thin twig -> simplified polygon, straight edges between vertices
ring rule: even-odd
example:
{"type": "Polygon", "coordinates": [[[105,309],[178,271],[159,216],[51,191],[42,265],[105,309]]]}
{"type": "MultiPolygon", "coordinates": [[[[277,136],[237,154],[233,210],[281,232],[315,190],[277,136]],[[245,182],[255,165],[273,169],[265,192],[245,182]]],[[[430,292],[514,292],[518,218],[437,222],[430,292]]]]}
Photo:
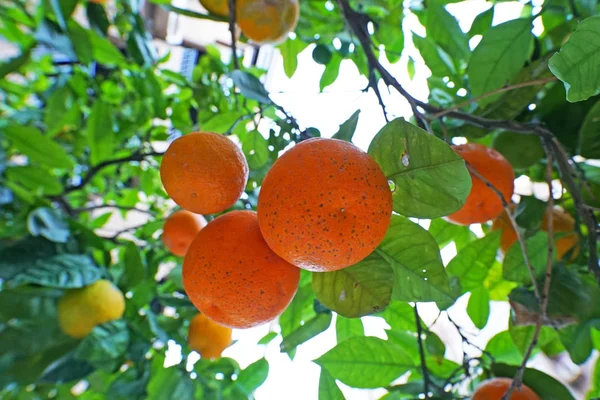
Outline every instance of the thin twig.
{"type": "Polygon", "coordinates": [[[504,196],[491,182],[481,175],[478,171],[465,161],[465,162],[470,173],[479,179],[489,188],[494,191],[501,201],[504,209],[504,211],[507,216],[516,235],[522,251],[526,267],[527,267],[537,301],[540,305],[540,292],[537,286],[535,278],[535,271],[528,254],[525,240],[520,232],[518,225],[510,210],[509,206],[504,196]]]}
{"type": "Polygon", "coordinates": [[[136,161],[143,161],[146,157],[157,156],[161,156],[165,153],[152,151],[148,153],[138,153],[125,157],[114,159],[104,161],[92,167],[82,179],[79,184],[67,187],[64,191],[62,195],[67,194],[82,188],[90,182],[94,177],[97,174],[103,169],[113,165],[136,161]]]}
{"type": "Polygon", "coordinates": [[[81,213],[88,212],[100,209],[110,208],[115,209],[127,211],[134,211],[150,215],[154,215],[154,213],[150,211],[131,206],[127,206],[108,204],[101,204],[103,205],[98,205],[86,207],[77,208],[73,210],[76,213],[81,213]]]}
{"type": "Polygon", "coordinates": [[[231,46],[232,54],[234,69],[238,69],[240,68],[238,59],[237,54],[237,49],[236,26],[236,0],[228,0],[229,12],[229,29],[231,36],[231,46]]]}
{"type": "Polygon", "coordinates": [[[430,116],[431,119],[437,119],[442,117],[452,112],[460,109],[472,103],[481,101],[483,99],[502,93],[526,87],[540,85],[548,83],[557,80],[557,78],[553,76],[530,81],[518,83],[500,88],[470,99],[469,99],[454,106],[443,110],[430,116]]]}
{"type": "Polygon", "coordinates": [[[387,114],[385,105],[382,98],[381,93],[377,85],[377,80],[375,76],[375,73],[372,69],[370,72],[369,83],[366,90],[368,91],[369,88],[372,88],[377,98],[383,114],[384,118],[387,124],[389,121],[389,119],[387,114]]]}
{"type": "Polygon", "coordinates": [[[415,319],[416,321],[417,334],[421,364],[422,372],[423,376],[423,380],[425,399],[429,399],[429,374],[427,366],[422,335],[423,335],[423,330],[421,324],[420,317],[418,311],[417,303],[415,303],[414,308],[415,319]]]}

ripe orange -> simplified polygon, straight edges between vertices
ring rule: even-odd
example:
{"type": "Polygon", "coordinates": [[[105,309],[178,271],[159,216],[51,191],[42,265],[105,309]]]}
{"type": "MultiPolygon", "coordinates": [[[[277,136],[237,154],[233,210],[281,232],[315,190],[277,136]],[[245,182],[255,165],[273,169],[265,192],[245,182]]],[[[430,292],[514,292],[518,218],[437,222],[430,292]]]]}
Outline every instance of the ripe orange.
{"type": "MultiPolygon", "coordinates": [[[[509,162],[497,151],[480,144],[470,143],[462,145],[454,146],[454,150],[475,170],[501,192],[506,202],[510,202],[514,188],[514,171],[509,162]]],[[[503,210],[503,205],[497,194],[480,179],[471,174],[472,182],[472,189],[463,207],[458,211],[446,217],[449,221],[463,225],[486,222],[499,216],[503,210]]]]}
{"type": "Polygon", "coordinates": [[[225,136],[214,133],[203,133],[195,132],[183,136],[173,141],[164,155],[160,170],[161,179],[167,193],[178,205],[187,210],[199,214],[210,214],[220,212],[230,207],[239,199],[245,188],[248,177],[248,166],[243,153],[230,139],[225,136]]]}
{"type": "Polygon", "coordinates": [[[298,286],[300,270],[279,257],[268,247],[261,234],[256,213],[252,211],[233,211],[218,217],[201,230],[189,248],[184,260],[183,269],[183,281],[184,287],[192,303],[209,318],[222,325],[233,328],[248,328],[270,321],[282,313],[293,298],[298,286]]]}
{"type": "Polygon", "coordinates": [[[200,3],[206,10],[215,15],[223,17],[227,17],[229,14],[228,0],[200,0],[200,3]]]}
{"type": "Polygon", "coordinates": [[[297,23],[299,16],[299,5],[298,0],[236,0],[236,16],[237,22],[244,35],[253,41],[259,44],[277,43],[285,39],[288,33],[294,29],[297,23]]]}
{"type": "Polygon", "coordinates": [[[196,351],[204,358],[219,358],[224,349],[228,347],[231,343],[232,330],[213,321],[203,314],[198,314],[190,321],[188,336],[188,343],[191,349],[196,351]]]}
{"type": "MultiPolygon", "coordinates": [[[[494,378],[484,382],[477,387],[471,399],[474,400],[501,400],[512,383],[512,379],[508,378],[494,378]]],[[[511,395],[509,400],[541,400],[541,398],[526,385],[521,385],[520,389],[515,389],[511,395]]]]}
{"type": "MultiPolygon", "coordinates": [[[[579,243],[578,236],[575,232],[575,221],[572,216],[560,208],[553,208],[552,216],[553,222],[553,230],[554,234],[559,234],[564,233],[559,238],[555,240],[555,252],[558,260],[563,260],[568,252],[572,249],[571,255],[567,261],[572,261],[579,255],[579,243]]],[[[492,224],[492,230],[502,229],[502,234],[500,248],[503,253],[506,253],[509,249],[517,240],[517,236],[504,211],[492,224]]],[[[541,227],[544,232],[548,229],[547,217],[545,213],[541,227]]],[[[517,205],[511,204],[511,210],[515,209],[517,205]]]]}
{"type": "Polygon", "coordinates": [[[184,256],[189,246],[197,234],[207,223],[206,219],[201,215],[195,214],[185,210],[179,210],[170,215],[167,219],[163,227],[162,240],[165,246],[176,256],[184,256]]]}
{"type": "Polygon", "coordinates": [[[257,209],[261,231],[267,243],[275,253],[289,262],[303,269],[320,272],[338,270],[357,263],[373,251],[383,239],[390,223],[392,208],[392,196],[386,177],[376,162],[367,154],[350,143],[341,140],[316,138],[299,143],[278,159],[265,177],[259,196],[257,209]]]}

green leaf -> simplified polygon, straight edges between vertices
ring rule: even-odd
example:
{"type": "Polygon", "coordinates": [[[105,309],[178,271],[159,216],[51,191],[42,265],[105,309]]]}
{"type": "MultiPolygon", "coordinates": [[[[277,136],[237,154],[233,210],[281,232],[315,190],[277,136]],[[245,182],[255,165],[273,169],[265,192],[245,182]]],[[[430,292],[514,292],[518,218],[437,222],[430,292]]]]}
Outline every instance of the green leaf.
{"type": "Polygon", "coordinates": [[[56,176],[53,175],[46,170],[38,167],[28,166],[24,166],[22,167],[16,167],[8,168],[5,173],[8,179],[20,184],[35,193],[53,196],[61,194],[64,188],[56,176]]]}
{"type": "Polygon", "coordinates": [[[279,335],[275,332],[269,332],[269,333],[259,340],[257,344],[262,345],[266,345],[272,341],[272,340],[278,336],[279,335]]]}
{"type": "Polygon", "coordinates": [[[47,0],[47,3],[49,3],[51,9],[56,19],[56,21],[62,30],[66,32],[67,28],[64,15],[61,6],[61,1],[59,0],[47,0]]]}
{"type": "Polygon", "coordinates": [[[332,138],[337,139],[344,140],[352,143],[352,139],[356,130],[357,125],[360,112],[360,110],[356,110],[350,117],[350,118],[340,125],[338,132],[333,135],[332,138]]]}
{"type": "Polygon", "coordinates": [[[374,252],[382,261],[388,263],[394,271],[395,276],[392,298],[396,300],[415,302],[433,301],[445,303],[453,300],[450,290],[448,277],[442,263],[438,247],[433,237],[422,227],[401,216],[393,215],[390,226],[386,235],[379,247],[374,252]]]}
{"type": "Polygon", "coordinates": [[[600,16],[592,16],[582,21],[571,35],[566,43],[562,46],[561,50],[550,59],[549,63],[549,67],[553,74],[559,78],[564,83],[567,94],[567,100],[570,102],[582,101],[600,93],[600,64],[598,61],[600,58],[600,40],[598,40],[600,33],[600,16]]]}
{"type": "Polygon", "coordinates": [[[129,342],[129,333],[127,329],[127,323],[123,320],[117,320],[94,327],[92,331],[77,347],[74,354],[74,358],[87,362],[96,368],[104,369],[110,372],[121,363],[120,357],[126,352],[129,342]]]}
{"type": "Polygon", "coordinates": [[[268,93],[259,79],[247,72],[239,70],[235,70],[229,74],[234,83],[239,89],[244,97],[255,100],[264,104],[271,104],[272,102],[268,93]]]}
{"type": "Polygon", "coordinates": [[[140,252],[136,244],[132,242],[128,242],[125,246],[124,254],[125,272],[124,276],[125,280],[125,285],[129,287],[135,287],[145,279],[146,271],[140,252]]]}
{"type": "Polygon", "coordinates": [[[7,75],[18,70],[30,60],[32,49],[32,47],[29,47],[22,51],[20,55],[13,58],[4,63],[0,64],[0,79],[2,79],[7,75]]]}
{"type": "Polygon", "coordinates": [[[30,213],[27,219],[27,226],[30,233],[34,236],[41,236],[53,242],[60,243],[66,243],[70,235],[70,232],[68,226],[62,218],[53,210],[49,208],[43,207],[35,210],[30,213]]]}
{"type": "Polygon", "coordinates": [[[62,130],[66,128],[78,128],[81,124],[81,112],[69,87],[66,85],[55,90],[48,99],[44,113],[44,121],[49,135],[54,136],[62,130]]]}
{"type": "MultiPolygon", "coordinates": [[[[548,375],[538,370],[526,368],[523,375],[523,383],[534,391],[541,399],[548,400],[575,400],[568,389],[555,379],[548,375]]],[[[497,376],[513,378],[518,368],[504,364],[494,363],[492,366],[492,372],[497,376]]]]}
{"type": "Polygon", "coordinates": [[[269,365],[266,359],[262,358],[247,367],[239,373],[234,385],[243,392],[246,396],[250,397],[254,391],[264,383],[268,375],[269,369],[269,365]]]}
{"type": "Polygon", "coordinates": [[[340,65],[341,65],[342,58],[337,52],[333,53],[331,61],[326,65],[319,82],[319,88],[321,92],[328,86],[335,82],[339,74],[340,65]]]}
{"type": "Polygon", "coordinates": [[[288,353],[296,349],[297,346],[305,342],[326,330],[331,324],[332,315],[329,311],[324,313],[320,313],[311,319],[305,322],[305,323],[289,334],[284,336],[283,340],[280,346],[281,351],[288,353]]]}
{"type": "Polygon", "coordinates": [[[491,338],[486,347],[485,350],[494,356],[494,359],[498,362],[514,365],[520,365],[522,361],[522,354],[514,343],[509,332],[507,331],[503,331],[491,338]]]}
{"type": "Polygon", "coordinates": [[[392,293],[394,273],[389,264],[376,250],[360,262],[350,267],[330,272],[318,272],[312,274],[312,286],[316,296],[324,305],[345,317],[361,317],[384,309],[389,303],[392,293]]]}
{"type": "Polygon", "coordinates": [[[266,165],[269,160],[269,155],[268,142],[259,131],[250,131],[244,138],[242,144],[242,149],[248,162],[250,169],[256,170],[261,168],[266,165]]]}
{"type": "Polygon", "coordinates": [[[500,152],[509,162],[514,169],[525,169],[530,167],[538,162],[544,157],[545,153],[541,144],[540,138],[535,135],[525,135],[508,131],[503,131],[496,135],[493,142],[492,147],[500,152]]]}
{"type": "Polygon", "coordinates": [[[469,58],[470,54],[467,37],[464,32],[460,29],[459,25],[455,18],[447,11],[439,1],[432,1],[427,8],[427,35],[449,54],[455,59],[466,60],[469,58]]]}
{"type": "Polygon", "coordinates": [[[600,159],[600,101],[598,101],[587,114],[579,131],[579,147],[581,156],[593,159],[600,159]]]}
{"type": "Polygon", "coordinates": [[[336,319],[336,334],[337,342],[339,343],[348,338],[356,336],[364,336],[364,329],[362,321],[360,318],[346,318],[340,315],[338,315],[336,319]]]}
{"type": "Polygon", "coordinates": [[[327,370],[321,369],[319,381],[318,394],[318,400],[346,400],[343,394],[337,385],[335,380],[327,370]]]}
{"type": "Polygon", "coordinates": [[[383,317],[390,326],[393,331],[409,331],[413,332],[416,331],[416,322],[414,309],[408,303],[397,301],[392,301],[390,305],[382,312],[377,315],[383,317]]]}
{"type": "MultiPolygon", "coordinates": [[[[477,97],[502,87],[513,80],[530,56],[532,48],[533,38],[531,31],[531,19],[516,19],[493,27],[485,33],[481,41],[473,52],[467,71],[473,96],[477,97]]],[[[478,102],[483,106],[496,100],[497,96],[490,96],[478,102]]]]}
{"type": "Polygon", "coordinates": [[[490,233],[482,238],[474,241],[465,246],[450,262],[447,267],[447,272],[449,276],[458,278],[460,285],[460,294],[470,291],[481,286],[485,280],[494,263],[500,240],[501,232],[496,231],[490,233]]]}
{"type": "Polygon", "coordinates": [[[491,28],[494,14],[495,7],[492,4],[492,7],[478,15],[474,20],[468,33],[468,37],[471,38],[477,35],[483,35],[491,28]]]}
{"type": "MultiPolygon", "coordinates": [[[[503,277],[507,280],[524,284],[531,284],[530,275],[526,265],[520,244],[518,242],[513,244],[505,256],[503,264],[503,277]]],[[[526,240],[527,253],[531,264],[534,270],[535,276],[539,276],[545,272],[548,255],[547,249],[548,247],[548,236],[546,232],[539,231],[532,237],[526,240]]]]}
{"type": "Polygon", "coordinates": [[[180,371],[177,366],[166,368],[163,367],[164,361],[164,357],[154,357],[152,364],[152,368],[151,377],[148,383],[147,390],[147,399],[150,400],[176,399],[181,400],[192,400],[195,398],[193,381],[185,374],[180,371]]]}
{"type": "Polygon", "coordinates": [[[230,132],[232,129],[245,115],[243,112],[237,111],[231,111],[229,112],[219,113],[215,115],[207,121],[201,125],[203,131],[209,132],[213,132],[223,134],[230,132]]]}
{"type": "Polygon", "coordinates": [[[298,62],[297,58],[299,53],[303,51],[307,46],[308,44],[298,38],[292,40],[288,39],[284,42],[278,46],[283,59],[283,63],[284,71],[287,77],[290,78],[293,76],[297,68],[298,62]]]}
{"type": "Polygon", "coordinates": [[[92,30],[87,30],[92,47],[94,59],[99,63],[110,67],[121,66],[126,66],[127,62],[125,58],[119,50],[112,44],[110,40],[104,37],[92,30]]]}
{"type": "Polygon", "coordinates": [[[20,152],[27,156],[32,160],[41,163],[50,167],[70,169],[74,164],[72,160],[64,149],[60,145],[41,133],[37,128],[25,126],[11,125],[0,128],[0,132],[4,134],[20,152]]]}
{"type": "Polygon", "coordinates": [[[7,283],[11,286],[16,286],[26,284],[36,284],[49,287],[60,288],[79,288],[90,284],[101,278],[101,270],[94,266],[90,258],[84,255],[60,254],[48,258],[35,260],[34,262],[22,267],[20,271],[7,283]]]}
{"type": "Polygon", "coordinates": [[[425,347],[430,354],[434,356],[443,357],[445,352],[446,348],[444,344],[440,338],[435,333],[431,332],[427,336],[425,340],[425,347]]]}
{"type": "Polygon", "coordinates": [[[315,315],[313,304],[313,291],[310,283],[302,285],[301,284],[292,301],[290,304],[279,318],[279,323],[282,336],[286,336],[298,328],[302,322],[310,318],[315,315]]]}
{"type": "Polygon", "coordinates": [[[450,56],[430,39],[427,37],[423,38],[413,33],[412,39],[415,46],[419,51],[427,66],[431,71],[434,76],[444,77],[445,76],[452,76],[456,73],[454,65],[450,56]]]}
{"type": "Polygon", "coordinates": [[[28,237],[9,246],[0,249],[0,279],[9,280],[28,268],[39,259],[47,259],[56,254],[56,249],[52,242],[44,239],[28,237]]]}
{"type": "Polygon", "coordinates": [[[92,165],[96,165],[114,155],[115,136],[112,126],[112,113],[110,105],[101,100],[96,100],[88,117],[87,122],[86,134],[91,156],[91,161],[92,165]]]}
{"type": "Polygon", "coordinates": [[[565,347],[574,363],[579,364],[583,364],[590,356],[594,348],[591,333],[592,328],[600,329],[600,319],[594,319],[578,325],[572,325],[562,329],[559,332],[559,336],[562,343],[565,347]]]}
{"type": "Polygon", "coordinates": [[[342,342],[314,361],[330,373],[332,377],[350,386],[358,388],[375,388],[388,385],[402,374],[415,367],[410,356],[401,348],[389,342],[373,337],[354,337],[342,342]]]}
{"type": "Polygon", "coordinates": [[[68,34],[73,46],[75,53],[82,64],[88,64],[94,60],[94,49],[88,31],[76,22],[73,20],[68,21],[68,34]]]}
{"type": "Polygon", "coordinates": [[[490,312],[490,297],[489,292],[484,286],[470,290],[471,292],[467,307],[467,312],[475,326],[479,329],[483,329],[487,323],[490,312]]]}
{"type": "Polygon", "coordinates": [[[90,374],[94,369],[90,364],[84,361],[75,360],[72,353],[68,353],[50,364],[44,371],[42,375],[39,379],[39,383],[51,384],[59,384],[78,380],[90,374]]]}
{"type": "Polygon", "coordinates": [[[445,142],[400,118],[389,123],[380,130],[371,143],[368,152],[378,163],[389,180],[396,184],[392,195],[394,202],[394,211],[406,216],[422,218],[434,218],[451,214],[462,207],[471,189],[471,179],[463,159],[445,142]]]}

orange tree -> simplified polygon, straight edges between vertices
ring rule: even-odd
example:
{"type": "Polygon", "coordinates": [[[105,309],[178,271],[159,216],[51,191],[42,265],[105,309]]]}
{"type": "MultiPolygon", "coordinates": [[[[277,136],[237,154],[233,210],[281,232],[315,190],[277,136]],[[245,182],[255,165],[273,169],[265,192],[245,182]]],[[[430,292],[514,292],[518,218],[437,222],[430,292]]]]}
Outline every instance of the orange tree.
{"type": "MultiPolygon", "coordinates": [[[[422,2],[348,0],[326,1],[299,0],[300,18],[283,22],[295,31],[278,44],[287,76],[295,74],[300,51],[312,51],[314,61],[325,66],[319,82],[322,90],[336,80],[342,60],[352,62],[379,99],[384,116],[390,117],[379,91],[384,85],[403,96],[415,115],[411,120],[393,119],[376,134],[367,152],[389,180],[393,211],[386,233],[376,249],[347,268],[325,272],[302,271],[296,295],[278,320],[279,327],[259,342],[281,341],[281,350],[293,357],[299,345],[335,324],[338,343],[314,361],[322,370],[317,392],[320,399],[343,399],[337,381],[356,388],[386,388],[385,398],[463,398],[494,376],[511,380],[494,395],[506,398],[525,385],[543,399],[573,399],[571,392],[555,379],[526,365],[533,354],[568,354],[574,363],[583,364],[599,346],[600,305],[597,220],[600,203],[600,167],[600,98],[600,18],[596,1],[560,0],[524,5],[521,17],[493,26],[496,4],[477,16],[468,32],[460,28],[445,0],[422,2]],[[490,301],[511,302],[509,329],[498,334],[482,349],[473,348],[461,326],[454,324],[467,349],[460,364],[445,358],[445,345],[419,316],[419,303],[435,302],[443,318],[459,297],[469,295],[467,313],[480,330],[490,321],[490,301]],[[456,136],[497,150],[490,160],[512,165],[515,175],[548,187],[554,181],[553,197],[516,196],[512,205],[505,186],[496,189],[494,167],[478,173],[476,161],[465,160],[450,146],[456,136]],[[504,210],[500,226],[514,234],[510,247],[498,252],[502,233],[477,216],[460,223],[481,223],[480,235],[445,218],[467,207],[488,207],[479,203],[495,204],[493,219],[504,210]],[[417,64],[411,52],[406,64],[400,54],[414,45],[429,72],[427,100],[416,99],[391,72],[405,67],[411,77],[417,64]],[[368,315],[386,319],[388,340],[365,336],[360,317],[368,315]],[[444,266],[439,251],[453,243],[457,255],[444,266]],[[570,216],[554,223],[555,206],[570,216]],[[410,31],[416,18],[425,29],[410,31]],[[385,57],[393,69],[381,64],[385,57]]],[[[189,77],[166,69],[154,51],[136,0],[109,1],[110,13],[101,1],[57,0],[42,2],[0,0],[0,35],[19,51],[0,65],[0,393],[2,399],[79,398],[85,399],[250,398],[268,375],[269,363],[263,358],[243,369],[232,358],[200,359],[189,372],[183,363],[164,369],[165,345],[171,340],[183,346],[184,361],[201,340],[189,323],[199,314],[185,293],[181,274],[182,258],[172,254],[161,244],[161,228],[173,210],[159,178],[162,151],[156,144],[199,130],[231,136],[244,152],[250,172],[242,197],[229,210],[256,209],[263,179],[284,148],[320,134],[311,121],[299,122],[271,98],[261,82],[263,69],[240,69],[237,54],[226,64],[216,49],[208,47],[189,77]],[[140,221],[108,233],[100,228],[118,217],[140,221]],[[87,325],[69,336],[60,320],[87,325]],[[85,27],[73,17],[75,9],[89,20],[85,27]],[[270,121],[268,131],[257,132],[258,121],[270,121]],[[100,281],[107,291],[85,290],[100,281]],[[168,274],[164,265],[176,265],[168,274]],[[66,301],[78,295],[83,301],[66,301]]],[[[239,39],[246,42],[259,22],[235,13],[229,17],[192,12],[155,0],[161,7],[193,17],[228,23],[234,40],[236,21],[244,21],[239,39]]],[[[334,138],[352,142],[359,111],[341,125],[334,138]]],[[[339,193],[356,197],[351,181],[337,180],[339,193]]],[[[595,380],[587,397],[600,396],[600,382],[595,380]]],[[[293,248],[297,239],[289,235],[282,247],[293,248]]],[[[228,9],[244,11],[229,0],[228,9]]],[[[219,338],[219,351],[230,340],[219,338]]],[[[318,236],[323,243],[333,235],[318,236]]]]}

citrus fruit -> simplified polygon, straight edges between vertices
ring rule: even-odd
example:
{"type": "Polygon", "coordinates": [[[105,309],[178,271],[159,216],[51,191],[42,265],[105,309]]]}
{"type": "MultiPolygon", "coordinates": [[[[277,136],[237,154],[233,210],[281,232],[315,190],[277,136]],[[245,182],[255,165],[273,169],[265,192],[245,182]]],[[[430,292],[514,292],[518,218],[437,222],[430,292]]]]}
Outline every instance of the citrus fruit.
{"type": "Polygon", "coordinates": [[[299,16],[299,5],[298,0],[236,0],[236,17],[238,25],[246,37],[259,44],[277,43],[285,39],[288,33],[294,29],[297,23],[299,16]]]}
{"type": "Polygon", "coordinates": [[[231,343],[232,330],[213,321],[203,314],[198,314],[190,321],[188,336],[188,343],[191,349],[196,351],[204,358],[219,358],[224,349],[228,347],[231,343]]]}
{"type": "MultiPolygon", "coordinates": [[[[575,231],[575,221],[572,216],[561,208],[555,207],[552,212],[553,224],[553,232],[557,238],[554,243],[555,247],[554,251],[558,260],[565,260],[567,254],[572,250],[569,258],[565,261],[572,261],[579,255],[579,242],[577,233],[575,231]]],[[[516,234],[506,214],[504,212],[492,223],[492,230],[502,229],[500,248],[503,253],[506,253],[509,249],[518,239],[516,234]]],[[[542,231],[548,231],[547,215],[545,213],[541,225],[542,231]]],[[[517,205],[511,204],[510,207],[513,212],[517,205]]]]}
{"type": "MultiPolygon", "coordinates": [[[[501,192],[506,202],[510,202],[514,188],[514,171],[509,162],[498,151],[476,143],[470,143],[462,145],[453,146],[454,150],[475,170],[501,192]]],[[[466,225],[485,222],[499,216],[503,210],[503,204],[496,192],[486,185],[487,184],[472,173],[472,189],[463,206],[460,210],[446,217],[449,221],[459,224],[466,225]]]]}
{"type": "Polygon", "coordinates": [[[125,309],[125,300],[121,291],[111,282],[107,280],[98,280],[92,284],[82,288],[68,290],[59,300],[57,311],[59,325],[62,331],[68,335],[75,338],[82,338],[88,335],[96,325],[121,318],[125,309]]]}
{"type": "Polygon", "coordinates": [[[184,256],[189,246],[197,234],[207,223],[206,219],[201,215],[195,214],[185,210],[179,210],[170,215],[165,222],[163,229],[162,240],[166,248],[177,256],[184,256]]]}
{"type": "Polygon", "coordinates": [[[161,179],[167,193],[178,205],[187,210],[199,214],[210,214],[220,212],[232,206],[239,198],[243,192],[247,182],[249,172],[247,162],[240,148],[225,136],[214,133],[195,132],[183,136],[172,142],[163,157],[160,170],[161,179]]]}
{"type": "MultiPolygon", "coordinates": [[[[508,378],[494,378],[484,382],[477,387],[472,396],[471,400],[501,400],[512,383],[512,379],[508,378]]],[[[541,400],[541,398],[526,385],[522,384],[520,388],[515,388],[511,395],[509,400],[541,400]]]]}
{"type": "Polygon", "coordinates": [[[200,3],[206,10],[215,15],[223,17],[227,17],[229,14],[228,0],[200,0],[200,3]]]}
{"type": "Polygon", "coordinates": [[[525,135],[513,132],[500,132],[494,139],[492,146],[506,158],[515,169],[526,169],[537,163],[545,154],[538,136],[532,135],[525,135]]]}
{"type": "Polygon", "coordinates": [[[218,217],[201,230],[190,246],[184,260],[183,269],[183,282],[185,290],[193,304],[210,319],[222,325],[233,328],[248,328],[270,321],[283,312],[292,299],[298,287],[300,270],[279,257],[268,247],[261,234],[256,213],[252,211],[233,211],[218,217]]]}
{"type": "Polygon", "coordinates": [[[282,155],[274,164],[265,177],[259,196],[257,208],[261,231],[267,243],[275,253],[289,262],[303,269],[320,272],[338,270],[357,263],[373,251],[383,239],[390,223],[392,208],[392,196],[387,179],[378,165],[369,155],[348,142],[334,139],[313,138],[298,144],[282,155]]]}

